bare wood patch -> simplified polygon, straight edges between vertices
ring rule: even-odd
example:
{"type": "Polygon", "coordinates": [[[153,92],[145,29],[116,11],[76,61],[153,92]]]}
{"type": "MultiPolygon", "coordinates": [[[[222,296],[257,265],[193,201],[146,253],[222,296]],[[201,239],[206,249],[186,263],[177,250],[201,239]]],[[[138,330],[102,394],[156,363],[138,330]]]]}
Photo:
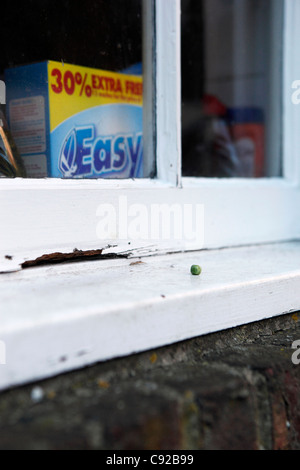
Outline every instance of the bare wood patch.
{"type": "Polygon", "coordinates": [[[123,254],[109,253],[103,254],[103,249],[89,250],[79,250],[75,248],[72,253],[65,253],[57,252],[43,255],[33,260],[28,260],[23,262],[20,266],[24,269],[37,266],[53,264],[71,262],[88,261],[93,260],[108,259],[123,258],[127,258],[128,256],[123,254]]]}

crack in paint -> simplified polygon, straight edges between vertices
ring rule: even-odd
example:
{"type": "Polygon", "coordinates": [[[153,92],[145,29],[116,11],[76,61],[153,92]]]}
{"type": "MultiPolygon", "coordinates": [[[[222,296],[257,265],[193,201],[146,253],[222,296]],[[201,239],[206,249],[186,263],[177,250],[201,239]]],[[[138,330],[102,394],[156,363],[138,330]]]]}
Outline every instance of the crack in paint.
{"type": "Polygon", "coordinates": [[[76,247],[73,252],[69,253],[56,252],[48,254],[43,255],[35,259],[31,260],[24,261],[21,265],[22,269],[34,267],[44,265],[56,264],[61,263],[86,261],[95,260],[113,259],[120,258],[126,258],[129,256],[125,254],[109,253],[103,254],[103,249],[89,250],[78,250],[76,247]]]}

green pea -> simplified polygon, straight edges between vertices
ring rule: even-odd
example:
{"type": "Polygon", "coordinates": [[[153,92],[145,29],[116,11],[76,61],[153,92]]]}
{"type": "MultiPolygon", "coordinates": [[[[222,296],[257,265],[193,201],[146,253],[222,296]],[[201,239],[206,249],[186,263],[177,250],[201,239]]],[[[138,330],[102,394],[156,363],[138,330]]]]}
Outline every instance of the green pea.
{"type": "Polygon", "coordinates": [[[194,275],[200,275],[200,274],[202,270],[200,266],[198,265],[192,265],[190,271],[191,269],[191,273],[194,275]]]}

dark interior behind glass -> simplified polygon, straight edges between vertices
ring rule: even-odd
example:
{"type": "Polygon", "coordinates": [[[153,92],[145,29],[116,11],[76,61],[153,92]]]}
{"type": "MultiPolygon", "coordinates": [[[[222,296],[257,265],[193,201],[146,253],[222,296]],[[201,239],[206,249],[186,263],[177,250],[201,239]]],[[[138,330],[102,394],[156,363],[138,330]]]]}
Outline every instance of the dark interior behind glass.
{"type": "Polygon", "coordinates": [[[183,176],[224,177],[281,177],[281,113],[282,36],[283,0],[182,0],[182,136],[183,176]]]}
{"type": "Polygon", "coordinates": [[[0,57],[0,73],[3,77],[4,68],[46,60],[56,60],[91,67],[116,71],[124,69],[142,60],[142,39],[141,0],[121,0],[28,0],[21,2],[2,0],[1,5],[1,15],[5,18],[0,29],[0,37],[2,46],[0,57]]]}

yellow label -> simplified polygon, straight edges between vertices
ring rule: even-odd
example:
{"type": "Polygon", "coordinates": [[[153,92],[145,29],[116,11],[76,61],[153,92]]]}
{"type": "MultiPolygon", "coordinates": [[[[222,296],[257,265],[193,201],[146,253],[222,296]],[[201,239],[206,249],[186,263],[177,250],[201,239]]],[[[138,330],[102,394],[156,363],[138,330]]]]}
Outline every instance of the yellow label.
{"type": "Polygon", "coordinates": [[[61,123],[70,117],[89,108],[101,105],[120,103],[142,106],[143,87],[142,82],[142,77],[101,70],[58,62],[48,61],[48,68],[49,103],[50,111],[50,132],[54,129],[61,123]]]}

